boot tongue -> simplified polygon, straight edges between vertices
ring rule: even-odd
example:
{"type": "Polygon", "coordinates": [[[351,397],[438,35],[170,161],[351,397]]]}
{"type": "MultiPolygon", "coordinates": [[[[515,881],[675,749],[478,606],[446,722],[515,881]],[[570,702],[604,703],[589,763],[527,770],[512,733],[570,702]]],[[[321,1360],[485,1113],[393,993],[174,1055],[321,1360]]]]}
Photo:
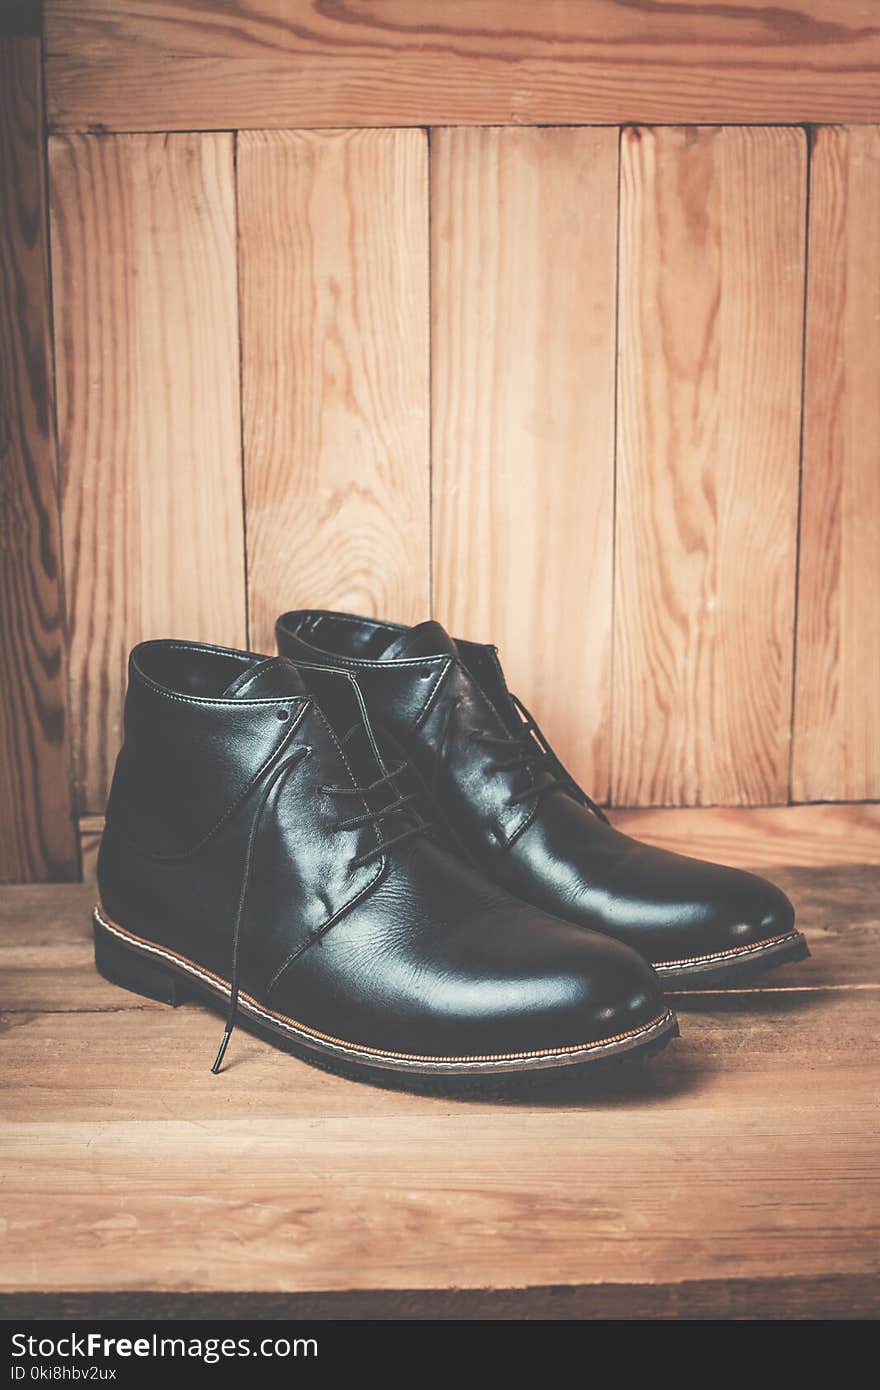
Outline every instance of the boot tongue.
{"type": "Polygon", "coordinates": [[[432,620],[428,620],[402,633],[381,655],[381,660],[392,660],[407,657],[423,657],[447,654],[457,655],[456,644],[440,623],[432,620]]]}
{"type": "Polygon", "coordinates": [[[222,698],[233,699],[268,698],[307,694],[306,686],[294,664],[283,657],[268,657],[246,668],[222,693],[222,698]]]}

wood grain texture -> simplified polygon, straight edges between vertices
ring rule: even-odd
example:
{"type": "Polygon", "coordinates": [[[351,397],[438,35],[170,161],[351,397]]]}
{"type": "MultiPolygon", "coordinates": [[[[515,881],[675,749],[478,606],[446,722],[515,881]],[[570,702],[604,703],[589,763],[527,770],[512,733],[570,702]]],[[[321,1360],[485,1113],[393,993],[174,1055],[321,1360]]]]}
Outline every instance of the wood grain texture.
{"type": "Polygon", "coordinates": [[[603,1075],[587,1090],[507,1105],[403,1094],[367,1087],[316,1071],[242,1032],[236,1035],[221,1089],[204,1084],[202,1059],[211,1057],[220,1020],[197,1005],[173,1011],[117,989],[95,976],[90,963],[88,886],[10,889],[0,896],[0,937],[6,990],[3,1085],[4,1241],[0,1257],[0,1288],[19,1292],[116,1291],[304,1293],[342,1292],[369,1291],[378,1314],[400,1305],[401,1290],[520,1289],[520,1314],[546,1309],[548,1285],[571,1307],[600,1308],[605,1297],[687,1313],[730,1310],[732,1285],[760,1305],[765,1287],[794,1316],[821,1316],[839,1303],[832,1290],[843,1280],[857,1307],[880,1311],[877,1250],[880,1192],[876,1171],[878,1056],[877,869],[792,870],[786,879],[814,948],[813,960],[766,977],[787,985],[679,1000],[684,1036],[651,1065],[603,1075]]]}
{"type": "Polygon", "coordinates": [[[880,127],[816,130],[812,153],[802,502],[792,796],[798,800],[880,798],[880,625],[877,608],[880,591],[880,144],[880,127]]]}
{"type": "Polygon", "coordinates": [[[594,795],[604,799],[608,792],[614,448],[614,377],[618,148],[616,130],[572,129],[439,130],[432,133],[432,442],[435,612],[459,636],[498,643],[509,683],[537,716],[557,750],[594,795]]]}
{"type": "Polygon", "coordinates": [[[643,809],[614,811],[611,817],[615,826],[633,837],[672,851],[742,867],[765,870],[778,866],[839,866],[880,863],[880,806],[867,804],[844,804],[840,805],[774,806],[744,809],[732,807],[643,809]]]}
{"type": "Polygon", "coordinates": [[[252,645],[274,651],[274,622],[280,611],[295,606],[341,608],[405,621],[421,621],[429,612],[428,244],[427,139],[423,131],[346,131],[320,134],[248,132],[239,136],[238,161],[242,358],[249,595],[252,645]]]}
{"type": "Polygon", "coordinates": [[[798,129],[641,129],[625,131],[622,143],[618,443],[613,716],[613,801],[623,805],[781,802],[787,800],[794,612],[804,276],[805,137],[798,129]]]}
{"type": "Polygon", "coordinates": [[[433,0],[351,0],[330,6],[317,0],[155,0],[46,0],[49,108],[53,126],[68,129],[131,129],[548,123],[871,121],[880,117],[880,23],[871,0],[786,0],[775,6],[752,0],[727,5],[647,0],[562,0],[536,5],[533,0],[450,0],[439,8],[433,0]]]}
{"type": "Polygon", "coordinates": [[[127,651],[137,640],[172,635],[245,645],[245,611],[232,136],[228,134],[53,138],[50,143],[54,291],[64,535],[77,763],[82,812],[102,811],[120,735],[127,651]]]}
{"type": "Polygon", "coordinates": [[[40,43],[35,37],[0,37],[0,609],[0,880],[70,879],[79,876],[67,710],[67,683],[53,404],[50,290],[46,232],[45,169],[40,43]]]}

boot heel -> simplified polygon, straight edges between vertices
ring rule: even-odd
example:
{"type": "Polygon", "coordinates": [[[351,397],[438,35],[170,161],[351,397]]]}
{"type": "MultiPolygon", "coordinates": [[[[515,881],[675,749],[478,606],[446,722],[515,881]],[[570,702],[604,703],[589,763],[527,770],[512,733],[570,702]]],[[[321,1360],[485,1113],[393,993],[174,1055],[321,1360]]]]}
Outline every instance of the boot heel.
{"type": "Polygon", "coordinates": [[[95,963],[98,972],[111,983],[144,996],[177,1007],[192,997],[192,993],[171,969],[144,957],[137,951],[122,944],[96,921],[94,925],[94,941],[95,963]]]}

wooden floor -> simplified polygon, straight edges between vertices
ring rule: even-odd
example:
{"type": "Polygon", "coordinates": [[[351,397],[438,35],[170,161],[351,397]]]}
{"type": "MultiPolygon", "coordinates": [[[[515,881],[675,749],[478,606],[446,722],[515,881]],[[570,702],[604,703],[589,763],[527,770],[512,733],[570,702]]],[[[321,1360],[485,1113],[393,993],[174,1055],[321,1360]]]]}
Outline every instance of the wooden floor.
{"type": "MultiPolygon", "coordinates": [[[[221,1029],[219,1018],[195,1004],[175,1011],[114,988],[94,974],[89,943],[93,886],[13,887],[0,892],[3,981],[1,1300],[9,1315],[68,1313],[470,1317],[746,1316],[845,1317],[880,1313],[880,1185],[878,1103],[880,1092],[880,866],[815,863],[773,871],[794,899],[814,952],[811,961],[769,974],[757,989],[681,999],[682,1038],[654,1061],[560,1099],[514,1103],[460,1102],[382,1091],[323,1074],[238,1031],[222,1075],[209,1073],[221,1029]]],[[[747,855],[750,813],[742,813],[735,844],[747,855]]],[[[789,820],[780,844],[793,844],[797,823],[789,820]]],[[[753,820],[767,860],[766,823],[753,820]]]]}

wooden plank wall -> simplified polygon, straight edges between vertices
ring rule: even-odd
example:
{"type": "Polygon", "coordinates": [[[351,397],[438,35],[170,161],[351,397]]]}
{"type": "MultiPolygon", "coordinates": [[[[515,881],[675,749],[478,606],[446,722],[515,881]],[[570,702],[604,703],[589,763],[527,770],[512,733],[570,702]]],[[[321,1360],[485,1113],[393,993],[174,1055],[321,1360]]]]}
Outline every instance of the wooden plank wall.
{"type": "Polygon", "coordinates": [[[246,637],[240,427],[233,139],[228,135],[54,136],[49,143],[60,457],[71,660],[71,708],[82,811],[98,809],[104,803],[119,741],[127,654],[133,638],[172,635],[243,645],[246,637]]]}
{"type": "Polygon", "coordinates": [[[806,169],[804,132],[790,128],[628,129],[622,141],[621,185],[617,528],[613,729],[613,800],[624,805],[762,804],[786,800],[788,787],[802,360],[806,169]]]}
{"type": "Polygon", "coordinates": [[[3,670],[0,878],[66,877],[78,871],[70,818],[101,813],[118,744],[126,649],[137,639],[162,632],[267,648],[276,611],[295,604],[348,607],[409,621],[434,613],[461,635],[497,641],[514,686],[593,794],[619,805],[742,805],[880,798],[880,100],[880,26],[867,22],[863,0],[803,0],[796,10],[745,0],[734,8],[558,2],[546,27],[526,0],[496,0],[474,7],[393,0],[331,12],[310,0],[203,5],[191,0],[45,0],[50,219],[42,202],[41,141],[7,82],[1,148],[25,130],[30,185],[6,162],[21,207],[11,272],[39,289],[28,325],[7,315],[4,416],[24,422],[4,491],[3,670]],[[50,331],[53,296],[62,528],[57,520],[50,331]],[[45,403],[23,412],[15,397],[23,360],[45,403]]]}
{"type": "Polygon", "coordinates": [[[800,801],[880,798],[880,762],[877,721],[880,686],[880,258],[880,127],[821,128],[814,133],[804,407],[803,501],[792,796],[800,801]]]}
{"type": "Polygon", "coordinates": [[[75,879],[79,872],[70,763],[67,680],[53,404],[53,380],[46,230],[43,110],[39,37],[31,33],[4,34],[0,29],[0,879],[75,879]]]}
{"type": "Polygon", "coordinates": [[[420,621],[430,607],[427,136],[422,130],[352,130],[332,133],[245,132],[237,146],[246,501],[251,642],[258,649],[272,650],[280,593],[294,602],[309,594],[330,595],[336,607],[353,611],[394,612],[403,620],[420,621]]]}
{"type": "Polygon", "coordinates": [[[462,637],[498,642],[511,684],[555,731],[559,754],[577,766],[598,797],[608,795],[609,753],[614,465],[614,366],[618,159],[616,129],[458,129],[438,130],[432,137],[432,265],[434,592],[437,616],[462,637]]]}

